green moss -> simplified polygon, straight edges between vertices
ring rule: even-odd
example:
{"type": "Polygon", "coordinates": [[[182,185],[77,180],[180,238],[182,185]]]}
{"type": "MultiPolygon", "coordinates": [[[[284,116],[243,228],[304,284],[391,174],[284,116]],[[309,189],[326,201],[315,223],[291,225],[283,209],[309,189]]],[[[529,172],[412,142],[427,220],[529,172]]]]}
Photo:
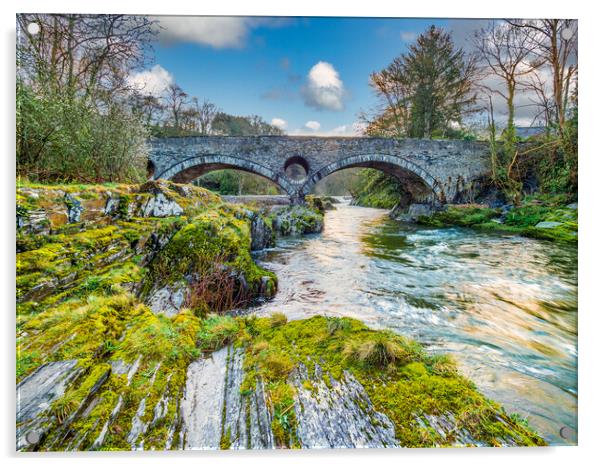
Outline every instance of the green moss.
{"type": "Polygon", "coordinates": [[[528,197],[523,205],[510,210],[502,221],[497,219],[501,214],[500,209],[493,209],[477,206],[448,206],[443,210],[428,216],[421,216],[416,220],[419,224],[436,227],[459,226],[504,233],[516,234],[532,238],[577,243],[578,237],[577,210],[570,209],[557,205],[563,200],[567,200],[560,196],[542,198],[528,197]],[[537,228],[536,224],[547,221],[560,222],[558,226],[551,228],[537,228]]]}
{"type": "MultiPolygon", "coordinates": [[[[465,430],[478,441],[491,445],[497,445],[504,439],[512,439],[521,445],[543,445],[543,440],[522,424],[506,414],[501,407],[480,394],[471,382],[459,374],[453,361],[447,356],[430,356],[416,343],[391,332],[371,330],[359,321],[344,318],[333,329],[333,318],[314,317],[310,319],[289,322],[284,325],[273,327],[267,318],[253,321],[253,343],[247,346],[245,367],[254,379],[260,378],[266,381],[268,393],[274,415],[272,426],[275,437],[280,445],[294,445],[294,418],[284,416],[293,411],[294,397],[293,389],[288,383],[290,373],[298,363],[309,365],[308,369],[312,374],[312,364],[319,363],[327,375],[339,379],[344,371],[350,371],[365,388],[377,411],[383,412],[394,422],[397,438],[402,446],[413,447],[454,444],[453,434],[443,439],[421,427],[418,420],[424,414],[437,416],[452,414],[456,420],[458,430],[465,430]]],[[[252,388],[255,382],[246,380],[247,387],[252,388]]]]}

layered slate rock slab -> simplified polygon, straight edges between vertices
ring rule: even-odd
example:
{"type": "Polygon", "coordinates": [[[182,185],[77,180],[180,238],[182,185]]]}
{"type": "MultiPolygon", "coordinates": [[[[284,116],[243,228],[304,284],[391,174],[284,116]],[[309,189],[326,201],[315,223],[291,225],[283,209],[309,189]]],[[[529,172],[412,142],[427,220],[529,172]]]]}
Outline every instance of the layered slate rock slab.
{"type": "Polygon", "coordinates": [[[210,357],[199,359],[191,363],[188,369],[185,390],[181,405],[183,448],[192,450],[219,449],[221,437],[221,424],[224,399],[224,392],[227,363],[228,348],[224,348],[213,353],[210,357]]]}
{"type": "Polygon", "coordinates": [[[349,372],[345,371],[341,380],[336,380],[328,374],[323,374],[319,365],[315,364],[315,373],[310,376],[306,366],[301,364],[291,373],[291,381],[297,392],[297,402],[295,406],[295,412],[298,422],[297,436],[303,448],[371,448],[398,447],[394,426],[389,418],[375,409],[363,386],[349,372]],[[303,383],[309,380],[313,389],[308,389],[303,383]],[[329,381],[328,386],[324,381],[325,376],[329,381]]]}
{"type": "Polygon", "coordinates": [[[47,363],[40,367],[17,385],[16,393],[17,403],[17,418],[16,449],[20,450],[33,447],[46,435],[51,424],[49,420],[54,417],[50,409],[53,402],[62,397],[69,385],[80,375],[82,370],[77,365],[77,360],[68,360],[47,363]]]}
{"type": "Polygon", "coordinates": [[[267,405],[265,392],[262,382],[257,382],[256,389],[250,394],[241,394],[241,386],[244,376],[243,364],[244,352],[240,349],[236,350],[232,347],[226,347],[214,352],[210,357],[198,359],[189,365],[185,390],[181,403],[181,415],[182,423],[180,448],[188,450],[236,449],[274,449],[274,439],[271,427],[271,415],[267,405]]]}

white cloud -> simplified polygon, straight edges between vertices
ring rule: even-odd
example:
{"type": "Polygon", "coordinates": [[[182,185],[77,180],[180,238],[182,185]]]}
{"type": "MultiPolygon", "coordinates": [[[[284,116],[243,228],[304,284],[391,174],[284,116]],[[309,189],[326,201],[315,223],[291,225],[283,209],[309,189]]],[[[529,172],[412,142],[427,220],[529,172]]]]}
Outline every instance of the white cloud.
{"type": "Polygon", "coordinates": [[[159,39],[164,43],[168,44],[178,42],[190,42],[212,47],[216,48],[241,47],[243,46],[249,30],[253,25],[253,18],[235,17],[205,17],[183,16],[164,16],[156,18],[162,28],[159,34],[159,39]]]}
{"type": "Polygon", "coordinates": [[[305,123],[304,128],[308,129],[312,131],[318,131],[322,125],[317,121],[310,120],[305,123]]]}
{"type": "Polygon", "coordinates": [[[340,125],[330,130],[320,131],[321,125],[318,121],[308,121],[303,127],[294,129],[288,133],[292,135],[304,136],[322,136],[326,137],[330,136],[335,137],[355,137],[362,136],[365,124],[360,122],[355,122],[350,125],[340,125]]]}
{"type": "Polygon", "coordinates": [[[337,70],[329,63],[320,61],[309,70],[306,85],[303,87],[302,92],[306,105],[313,107],[320,110],[324,109],[328,110],[337,111],[343,110],[344,104],[345,88],[337,70]]]}
{"type": "Polygon", "coordinates": [[[143,94],[148,95],[152,95],[157,97],[161,96],[174,81],[173,75],[158,64],[153,66],[150,70],[144,70],[128,76],[127,81],[129,85],[143,94]]]}
{"type": "Polygon", "coordinates": [[[419,35],[415,32],[411,31],[403,31],[400,33],[400,37],[403,42],[413,42],[418,36],[419,35]]]}
{"type": "Polygon", "coordinates": [[[278,118],[274,118],[271,120],[271,124],[281,129],[282,130],[286,129],[287,125],[287,123],[284,119],[278,118]]]}

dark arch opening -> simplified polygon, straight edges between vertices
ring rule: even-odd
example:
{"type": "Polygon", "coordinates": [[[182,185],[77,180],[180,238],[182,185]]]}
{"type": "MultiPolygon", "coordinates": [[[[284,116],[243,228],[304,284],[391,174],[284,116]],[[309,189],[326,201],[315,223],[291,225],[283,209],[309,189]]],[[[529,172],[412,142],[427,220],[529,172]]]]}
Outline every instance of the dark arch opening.
{"type": "Polygon", "coordinates": [[[302,181],[306,179],[309,172],[309,165],[307,161],[303,158],[299,156],[293,156],[286,160],[284,166],[284,170],[288,178],[294,181],[298,182],[302,181]]]}

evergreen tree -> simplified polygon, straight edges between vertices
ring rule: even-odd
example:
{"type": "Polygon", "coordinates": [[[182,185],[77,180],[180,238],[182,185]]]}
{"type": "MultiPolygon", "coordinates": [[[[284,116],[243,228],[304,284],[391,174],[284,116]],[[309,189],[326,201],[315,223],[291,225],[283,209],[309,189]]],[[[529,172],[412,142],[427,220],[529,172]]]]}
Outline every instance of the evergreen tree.
{"type": "Polygon", "coordinates": [[[474,89],[475,63],[462,49],[455,49],[450,34],[432,25],[428,30],[419,36],[415,44],[411,45],[408,53],[403,60],[403,72],[401,76],[407,87],[411,89],[409,137],[431,138],[435,136],[444,136],[452,124],[460,124],[463,115],[472,110],[477,97],[474,89]]]}

